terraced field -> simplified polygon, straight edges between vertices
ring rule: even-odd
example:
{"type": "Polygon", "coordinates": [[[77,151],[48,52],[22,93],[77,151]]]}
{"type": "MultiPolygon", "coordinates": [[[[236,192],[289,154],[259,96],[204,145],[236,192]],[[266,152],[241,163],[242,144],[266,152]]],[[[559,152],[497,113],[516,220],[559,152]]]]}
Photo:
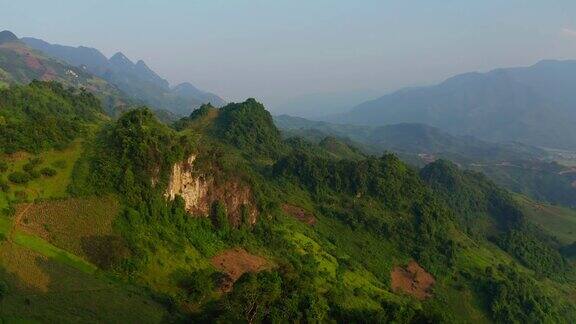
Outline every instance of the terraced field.
{"type": "Polygon", "coordinates": [[[103,259],[103,247],[113,241],[121,242],[121,238],[113,233],[113,223],[119,212],[119,202],[112,196],[104,197],[72,198],[46,201],[30,204],[21,204],[16,207],[16,214],[19,218],[16,227],[23,232],[39,237],[59,247],[98,264],[104,263],[103,259]]]}

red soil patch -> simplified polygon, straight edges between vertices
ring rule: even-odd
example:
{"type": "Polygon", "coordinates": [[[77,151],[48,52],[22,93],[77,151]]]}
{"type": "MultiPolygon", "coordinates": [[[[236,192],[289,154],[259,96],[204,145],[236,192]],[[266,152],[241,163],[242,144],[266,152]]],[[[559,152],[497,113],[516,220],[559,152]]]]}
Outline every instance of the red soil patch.
{"type": "Polygon", "coordinates": [[[220,254],[213,257],[211,261],[212,265],[220,271],[226,274],[227,278],[222,283],[220,289],[224,292],[229,292],[232,288],[234,282],[240,278],[244,274],[248,272],[259,272],[269,267],[269,262],[264,258],[250,254],[246,250],[239,248],[227,250],[220,254]]]}
{"type": "Polygon", "coordinates": [[[57,75],[55,70],[51,67],[47,67],[42,76],[41,79],[45,81],[49,81],[56,80],[58,76],[57,75]]]}
{"type": "Polygon", "coordinates": [[[406,268],[398,267],[394,268],[391,274],[391,285],[394,292],[402,292],[411,295],[417,299],[422,300],[431,297],[430,288],[434,285],[435,281],[432,275],[428,273],[419,265],[414,261],[410,261],[406,268]]]}
{"type": "Polygon", "coordinates": [[[34,70],[38,70],[42,68],[43,67],[39,60],[35,57],[30,54],[31,53],[26,53],[26,57],[25,61],[27,66],[32,69],[34,70]]]}
{"type": "Polygon", "coordinates": [[[282,210],[286,213],[304,223],[312,226],[312,225],[316,224],[316,218],[312,214],[301,208],[293,205],[285,204],[282,206],[282,210]]]}

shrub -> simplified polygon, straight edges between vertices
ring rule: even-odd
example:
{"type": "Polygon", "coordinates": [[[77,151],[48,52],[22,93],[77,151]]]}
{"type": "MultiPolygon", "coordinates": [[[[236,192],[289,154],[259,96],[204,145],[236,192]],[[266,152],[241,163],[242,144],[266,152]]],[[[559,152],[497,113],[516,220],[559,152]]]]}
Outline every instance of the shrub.
{"type": "Polygon", "coordinates": [[[0,161],[0,173],[3,173],[7,171],[8,169],[8,164],[4,161],[0,161]]]}
{"type": "Polygon", "coordinates": [[[53,161],[52,166],[54,166],[56,168],[62,169],[66,168],[67,164],[65,160],[58,160],[54,162],[53,161]]]}
{"type": "Polygon", "coordinates": [[[43,176],[50,177],[55,176],[57,173],[58,172],[54,169],[49,167],[45,167],[41,169],[40,172],[43,176]]]}
{"type": "Polygon", "coordinates": [[[8,175],[8,179],[12,182],[16,184],[24,184],[30,181],[30,175],[27,173],[17,171],[8,175]]]}
{"type": "Polygon", "coordinates": [[[0,191],[7,192],[9,191],[9,186],[7,182],[5,180],[1,179],[0,180],[0,191]]]}
{"type": "Polygon", "coordinates": [[[8,291],[8,287],[6,283],[2,280],[0,280],[0,300],[1,300],[7,295],[8,291]]]}
{"type": "Polygon", "coordinates": [[[187,291],[189,297],[192,301],[196,302],[201,301],[210,295],[214,289],[214,279],[213,272],[207,269],[195,271],[181,281],[180,286],[187,291]]]}
{"type": "Polygon", "coordinates": [[[27,198],[27,194],[26,192],[22,190],[19,190],[14,193],[14,194],[17,201],[21,202],[26,200],[27,198]]]}
{"type": "Polygon", "coordinates": [[[212,205],[211,214],[212,221],[214,226],[219,230],[224,233],[228,232],[230,228],[230,224],[229,222],[225,205],[219,201],[215,201],[212,205]]]}
{"type": "Polygon", "coordinates": [[[36,170],[32,170],[28,173],[32,179],[36,179],[40,177],[40,172],[39,172],[36,170]]]}
{"type": "Polygon", "coordinates": [[[28,163],[27,163],[23,166],[23,170],[29,173],[30,173],[43,161],[39,158],[34,158],[30,159],[28,163]]]}

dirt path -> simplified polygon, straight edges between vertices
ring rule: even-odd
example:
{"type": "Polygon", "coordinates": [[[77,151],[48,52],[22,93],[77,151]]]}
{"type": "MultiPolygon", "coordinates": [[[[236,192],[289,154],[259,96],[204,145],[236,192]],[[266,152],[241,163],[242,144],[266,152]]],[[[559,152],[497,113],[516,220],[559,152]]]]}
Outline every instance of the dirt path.
{"type": "Polygon", "coordinates": [[[16,230],[20,225],[23,217],[27,212],[33,205],[35,203],[28,203],[26,207],[20,212],[15,216],[14,221],[11,228],[7,238],[9,242],[12,242],[13,237],[16,230]]]}

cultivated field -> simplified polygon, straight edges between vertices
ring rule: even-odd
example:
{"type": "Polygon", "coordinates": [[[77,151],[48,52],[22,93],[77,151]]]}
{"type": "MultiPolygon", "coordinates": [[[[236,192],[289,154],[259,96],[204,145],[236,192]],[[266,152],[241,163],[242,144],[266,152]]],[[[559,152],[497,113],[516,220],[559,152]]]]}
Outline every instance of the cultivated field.
{"type": "Polygon", "coordinates": [[[104,197],[72,198],[46,201],[30,204],[26,203],[16,206],[16,228],[21,231],[41,238],[60,248],[70,252],[94,263],[101,265],[106,262],[107,247],[111,244],[120,244],[114,247],[121,249],[122,241],[119,236],[113,234],[113,223],[119,212],[120,206],[118,201],[112,196],[104,197]]]}

